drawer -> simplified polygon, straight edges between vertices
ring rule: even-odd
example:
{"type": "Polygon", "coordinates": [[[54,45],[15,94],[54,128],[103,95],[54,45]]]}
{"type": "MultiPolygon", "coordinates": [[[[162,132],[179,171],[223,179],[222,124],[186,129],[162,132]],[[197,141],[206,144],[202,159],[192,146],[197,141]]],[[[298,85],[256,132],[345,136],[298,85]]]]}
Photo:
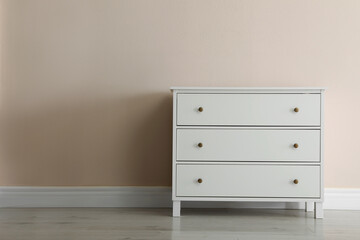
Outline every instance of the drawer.
{"type": "Polygon", "coordinates": [[[252,130],[230,129],[177,129],[177,161],[283,161],[320,162],[320,130],[252,130]],[[294,144],[297,144],[297,148],[295,148],[294,144]]]}
{"type": "Polygon", "coordinates": [[[178,103],[177,118],[177,125],[232,125],[255,126],[320,126],[320,94],[178,94],[177,99],[178,103]],[[297,112],[294,111],[297,107],[297,112]]]}
{"type": "Polygon", "coordinates": [[[177,165],[177,177],[176,175],[177,184],[176,195],[180,197],[246,197],[250,198],[261,197],[277,198],[281,197],[292,198],[320,198],[320,166],[268,165],[177,165]],[[299,180],[297,184],[293,183],[295,179],[299,180]],[[197,182],[201,178],[201,183],[197,182]]]}

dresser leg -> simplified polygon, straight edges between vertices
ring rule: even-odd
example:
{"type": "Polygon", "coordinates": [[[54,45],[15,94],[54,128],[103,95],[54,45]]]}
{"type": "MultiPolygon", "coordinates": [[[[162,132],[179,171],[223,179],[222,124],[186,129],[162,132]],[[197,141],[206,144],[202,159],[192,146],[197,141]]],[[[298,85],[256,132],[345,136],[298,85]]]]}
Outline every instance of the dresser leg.
{"type": "Polygon", "coordinates": [[[322,218],[324,217],[323,208],[323,203],[321,202],[316,202],[315,205],[315,211],[314,218],[319,219],[317,218],[322,218]]]}
{"type": "Polygon", "coordinates": [[[314,202],[305,202],[305,212],[310,212],[314,211],[314,202]]]}
{"type": "Polygon", "coordinates": [[[173,201],[173,217],[180,217],[181,207],[181,201],[173,201]]]}

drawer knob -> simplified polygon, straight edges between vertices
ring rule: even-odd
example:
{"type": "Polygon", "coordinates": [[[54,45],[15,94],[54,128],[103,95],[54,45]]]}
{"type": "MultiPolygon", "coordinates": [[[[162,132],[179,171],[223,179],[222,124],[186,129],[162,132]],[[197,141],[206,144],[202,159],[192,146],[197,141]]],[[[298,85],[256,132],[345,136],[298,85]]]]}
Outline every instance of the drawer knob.
{"type": "Polygon", "coordinates": [[[298,148],[299,146],[298,142],[297,144],[296,142],[293,146],[294,148],[298,148]]]}
{"type": "Polygon", "coordinates": [[[293,182],[294,184],[298,184],[299,182],[298,178],[297,180],[296,178],[293,182]]]}
{"type": "Polygon", "coordinates": [[[299,112],[299,108],[295,107],[294,110],[294,112],[299,112]]]}
{"type": "Polygon", "coordinates": [[[199,142],[197,146],[200,148],[204,147],[203,146],[203,145],[200,141],[200,144],[199,142]]]}
{"type": "Polygon", "coordinates": [[[203,107],[199,107],[198,110],[199,112],[203,112],[203,107]]]}
{"type": "Polygon", "coordinates": [[[203,181],[200,177],[197,181],[198,183],[202,183],[203,181]]]}

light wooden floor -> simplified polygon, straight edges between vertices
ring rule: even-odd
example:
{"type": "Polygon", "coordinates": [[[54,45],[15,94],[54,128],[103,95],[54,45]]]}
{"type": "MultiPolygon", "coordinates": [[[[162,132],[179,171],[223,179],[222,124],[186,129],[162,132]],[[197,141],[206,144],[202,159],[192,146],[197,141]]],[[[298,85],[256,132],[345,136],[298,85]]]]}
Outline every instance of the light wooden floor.
{"type": "Polygon", "coordinates": [[[66,208],[38,209],[30,208],[28,209],[0,209],[0,240],[19,240],[23,239],[40,240],[65,240],[69,239],[76,240],[86,240],[99,239],[103,240],[114,239],[184,239],[188,240],[195,239],[214,239],[218,240],[239,239],[339,239],[360,239],[360,211],[325,211],[325,219],[313,219],[313,214],[298,210],[274,210],[252,209],[248,210],[242,209],[183,209],[181,218],[171,218],[171,209],[145,209],[123,208],[66,208]]]}

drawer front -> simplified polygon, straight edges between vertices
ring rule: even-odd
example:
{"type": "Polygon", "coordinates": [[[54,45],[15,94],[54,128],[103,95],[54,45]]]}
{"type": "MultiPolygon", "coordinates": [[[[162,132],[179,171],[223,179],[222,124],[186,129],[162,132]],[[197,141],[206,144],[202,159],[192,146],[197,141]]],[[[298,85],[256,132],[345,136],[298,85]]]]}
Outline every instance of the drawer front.
{"type": "Polygon", "coordinates": [[[314,198],[320,198],[320,166],[268,165],[177,165],[177,182],[176,195],[180,197],[250,197],[261,197],[314,198]],[[293,183],[295,179],[299,180],[297,184],[293,183]],[[201,183],[197,182],[201,178],[201,183]]]}
{"type": "Polygon", "coordinates": [[[316,162],[320,162],[320,130],[252,130],[230,129],[177,129],[177,161],[291,161],[316,162]]]}
{"type": "Polygon", "coordinates": [[[232,125],[255,126],[320,126],[320,94],[178,94],[177,98],[178,102],[177,119],[177,125],[232,125]],[[297,112],[294,111],[297,107],[297,112]]]}

